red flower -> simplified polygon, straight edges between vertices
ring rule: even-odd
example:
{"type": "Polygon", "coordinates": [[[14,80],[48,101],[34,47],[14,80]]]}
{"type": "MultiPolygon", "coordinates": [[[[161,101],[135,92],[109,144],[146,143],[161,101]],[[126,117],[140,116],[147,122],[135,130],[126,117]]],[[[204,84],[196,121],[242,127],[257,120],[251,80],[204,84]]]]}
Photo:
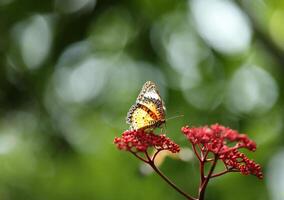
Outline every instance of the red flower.
{"type": "Polygon", "coordinates": [[[207,156],[209,152],[214,154],[223,161],[227,169],[233,171],[238,171],[245,175],[250,174],[255,175],[259,178],[263,178],[260,165],[255,163],[254,161],[248,159],[244,154],[239,152],[238,149],[245,148],[251,151],[256,151],[256,146],[255,142],[251,140],[245,135],[241,134],[236,131],[218,124],[213,125],[195,128],[191,128],[187,126],[182,128],[182,132],[186,135],[187,139],[191,142],[193,146],[197,145],[199,147],[202,154],[207,156]]]}
{"type": "Polygon", "coordinates": [[[236,150],[229,151],[226,153],[221,155],[220,157],[223,161],[229,170],[236,170],[240,172],[245,175],[247,175],[251,174],[256,176],[261,179],[263,178],[262,170],[261,169],[260,165],[251,160],[244,155],[246,154],[240,153],[238,150],[234,149],[236,150]]]}
{"type": "Polygon", "coordinates": [[[172,153],[176,153],[180,151],[180,147],[179,146],[164,135],[155,135],[153,132],[147,133],[142,130],[141,131],[131,130],[126,130],[122,135],[122,137],[118,138],[118,137],[114,139],[114,142],[118,148],[118,149],[123,150],[134,152],[145,152],[149,149],[147,148],[153,147],[157,150],[168,150],[172,152],[172,153]]]}

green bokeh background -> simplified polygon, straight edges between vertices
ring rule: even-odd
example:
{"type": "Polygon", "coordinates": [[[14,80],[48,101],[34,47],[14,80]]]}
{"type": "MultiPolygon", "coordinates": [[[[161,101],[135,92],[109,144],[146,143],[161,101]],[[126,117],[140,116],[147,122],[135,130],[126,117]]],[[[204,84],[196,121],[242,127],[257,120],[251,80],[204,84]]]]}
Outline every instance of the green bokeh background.
{"type": "MultiPolygon", "coordinates": [[[[52,199],[69,200],[132,200],[157,199],[170,200],[183,198],[162,181],[156,174],[141,174],[141,163],[131,155],[117,150],[113,144],[113,139],[129,127],[125,124],[125,116],[145,81],[151,80],[157,83],[167,107],[167,117],[183,114],[184,117],[167,121],[166,131],[169,137],[185,148],[188,144],[179,129],[186,124],[196,126],[216,123],[220,123],[248,134],[258,145],[257,152],[247,154],[263,166],[264,180],[259,180],[253,176],[244,176],[234,173],[215,179],[209,183],[205,199],[256,200],[284,200],[284,136],[283,118],[284,46],[284,1],[273,0],[241,1],[206,0],[120,0],[55,0],[51,1],[25,0],[0,0],[0,185],[0,200],[48,200],[52,199]]],[[[196,159],[185,161],[166,158],[160,168],[187,192],[196,195],[199,175],[196,159]]]]}

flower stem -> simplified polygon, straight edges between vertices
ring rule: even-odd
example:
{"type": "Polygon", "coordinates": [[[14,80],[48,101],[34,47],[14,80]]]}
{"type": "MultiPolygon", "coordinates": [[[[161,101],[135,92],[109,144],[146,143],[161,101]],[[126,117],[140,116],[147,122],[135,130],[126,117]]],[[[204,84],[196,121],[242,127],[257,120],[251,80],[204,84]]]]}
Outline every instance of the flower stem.
{"type": "Polygon", "coordinates": [[[196,146],[195,148],[195,144],[191,143],[193,149],[195,154],[199,161],[200,163],[202,161],[200,156],[198,152],[197,151],[196,146]]]}
{"type": "Polygon", "coordinates": [[[153,163],[156,157],[162,150],[156,150],[156,151],[152,158],[153,161],[153,163]]]}
{"type": "Polygon", "coordinates": [[[148,163],[157,174],[167,183],[174,189],[179,193],[184,196],[187,200],[197,200],[197,199],[191,196],[183,191],[176,185],[166,176],[157,168],[154,162],[155,161],[151,159],[147,152],[145,154],[148,159],[148,163]]]}
{"type": "Polygon", "coordinates": [[[205,165],[204,161],[201,160],[200,163],[200,185],[201,187],[203,183],[205,178],[204,173],[204,163],[205,165]]]}
{"type": "MultiPolygon", "coordinates": [[[[199,198],[197,199],[201,200],[204,200],[205,192],[207,186],[213,172],[215,168],[217,163],[218,157],[219,156],[215,155],[214,160],[212,164],[209,172],[207,176],[205,177],[204,178],[200,185],[199,192],[199,198]]],[[[202,167],[203,166],[204,166],[204,161],[200,163],[202,167]]]]}
{"type": "Polygon", "coordinates": [[[237,170],[227,170],[214,174],[211,175],[211,178],[219,177],[220,176],[230,172],[240,172],[237,170]]]}
{"type": "Polygon", "coordinates": [[[138,154],[132,151],[130,151],[133,155],[142,161],[146,163],[148,163],[148,161],[138,155],[136,155],[138,154]]]}
{"type": "Polygon", "coordinates": [[[186,199],[191,200],[196,200],[196,199],[187,194],[178,187],[167,177],[155,166],[153,162],[150,162],[149,164],[158,175],[165,181],[173,188],[179,193],[185,197],[186,199]]]}

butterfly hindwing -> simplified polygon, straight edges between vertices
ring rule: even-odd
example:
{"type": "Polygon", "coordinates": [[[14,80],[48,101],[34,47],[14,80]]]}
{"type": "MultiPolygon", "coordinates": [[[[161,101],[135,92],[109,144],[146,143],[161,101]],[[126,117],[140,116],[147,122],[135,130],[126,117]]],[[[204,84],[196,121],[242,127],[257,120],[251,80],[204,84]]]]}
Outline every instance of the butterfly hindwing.
{"type": "Polygon", "coordinates": [[[154,116],[149,110],[148,110],[144,108],[147,108],[140,104],[135,104],[130,110],[127,119],[127,121],[130,125],[130,129],[133,130],[146,129],[155,125],[157,121],[154,116]]]}

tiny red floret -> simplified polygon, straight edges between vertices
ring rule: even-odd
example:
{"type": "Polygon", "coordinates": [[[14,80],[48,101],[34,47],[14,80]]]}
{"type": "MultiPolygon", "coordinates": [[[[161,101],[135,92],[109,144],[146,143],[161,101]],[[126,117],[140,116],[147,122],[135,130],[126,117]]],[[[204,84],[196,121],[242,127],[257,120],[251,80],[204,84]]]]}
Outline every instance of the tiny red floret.
{"type": "Polygon", "coordinates": [[[180,151],[180,146],[175,143],[163,134],[161,135],[157,135],[152,132],[148,133],[147,133],[142,130],[128,130],[123,133],[121,137],[117,137],[114,139],[114,143],[115,143],[118,149],[128,151],[135,152],[145,152],[149,149],[147,148],[153,147],[158,150],[167,150],[173,152],[171,153],[176,153],[180,151]]]}

